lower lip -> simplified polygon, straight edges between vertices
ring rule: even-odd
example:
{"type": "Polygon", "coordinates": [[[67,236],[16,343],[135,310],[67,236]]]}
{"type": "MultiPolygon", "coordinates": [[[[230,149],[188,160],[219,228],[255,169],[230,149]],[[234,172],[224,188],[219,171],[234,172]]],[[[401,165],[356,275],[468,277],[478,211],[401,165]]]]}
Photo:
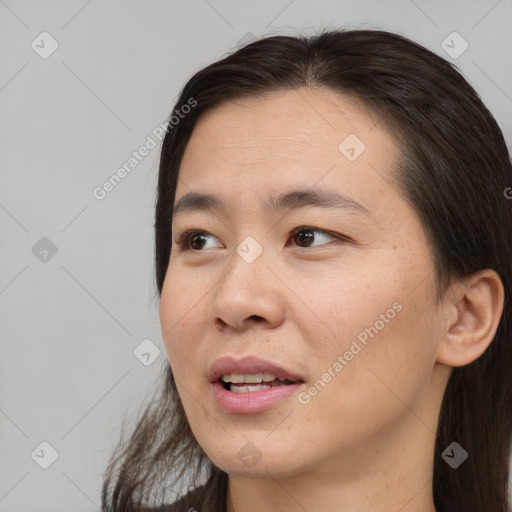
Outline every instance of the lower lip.
{"type": "Polygon", "coordinates": [[[303,383],[297,383],[293,384],[276,386],[263,390],[241,393],[236,393],[225,389],[221,383],[219,381],[211,383],[214,401],[220,409],[230,413],[244,414],[257,413],[267,410],[279,402],[293,395],[303,383]]]}

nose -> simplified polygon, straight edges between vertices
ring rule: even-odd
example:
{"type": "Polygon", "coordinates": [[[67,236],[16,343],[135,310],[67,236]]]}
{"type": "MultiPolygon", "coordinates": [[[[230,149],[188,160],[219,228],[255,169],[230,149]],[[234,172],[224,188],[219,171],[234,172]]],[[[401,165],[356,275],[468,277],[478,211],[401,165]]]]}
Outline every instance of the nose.
{"type": "Polygon", "coordinates": [[[234,254],[232,259],[212,294],[212,302],[208,316],[209,323],[216,329],[220,331],[229,329],[244,330],[252,326],[259,326],[263,328],[274,328],[283,323],[285,314],[282,292],[282,284],[269,269],[267,259],[262,255],[250,264],[244,261],[238,254],[234,254]]]}

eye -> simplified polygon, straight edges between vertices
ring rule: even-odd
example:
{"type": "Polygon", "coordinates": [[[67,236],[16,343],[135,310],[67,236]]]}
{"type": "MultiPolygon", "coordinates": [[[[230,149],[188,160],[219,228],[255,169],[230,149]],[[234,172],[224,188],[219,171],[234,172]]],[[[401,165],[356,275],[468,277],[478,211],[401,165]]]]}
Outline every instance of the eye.
{"type": "MultiPolygon", "coordinates": [[[[333,240],[337,239],[343,241],[351,241],[350,239],[342,235],[331,233],[309,226],[300,226],[291,232],[290,237],[298,247],[306,248],[311,247],[315,247],[318,245],[325,245],[329,242],[314,245],[316,238],[333,240]],[[320,234],[320,237],[315,237],[315,234],[320,234]]],[[[199,252],[203,249],[208,249],[213,247],[208,247],[208,238],[216,238],[207,232],[201,230],[194,229],[183,232],[175,243],[183,251],[193,250],[199,252]]]]}
{"type": "Polygon", "coordinates": [[[200,251],[201,249],[205,248],[205,240],[212,235],[204,231],[193,229],[184,232],[179,238],[176,242],[177,246],[183,251],[192,250],[200,251]]]}
{"type": "MultiPolygon", "coordinates": [[[[319,232],[324,239],[329,238],[333,239],[342,237],[331,234],[313,227],[302,226],[293,230],[291,236],[295,243],[300,247],[315,247],[311,244],[316,238],[314,234],[319,232]]],[[[324,243],[319,245],[325,245],[324,243]]]]}

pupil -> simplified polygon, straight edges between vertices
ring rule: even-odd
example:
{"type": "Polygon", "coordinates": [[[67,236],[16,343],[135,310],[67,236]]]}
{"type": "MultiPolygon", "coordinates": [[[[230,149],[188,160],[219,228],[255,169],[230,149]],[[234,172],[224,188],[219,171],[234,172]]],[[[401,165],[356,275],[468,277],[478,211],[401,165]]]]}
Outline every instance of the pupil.
{"type": "Polygon", "coordinates": [[[204,238],[205,238],[204,235],[195,235],[191,237],[191,239],[190,246],[194,249],[202,249],[203,246],[205,241],[204,238]],[[200,242],[199,245],[197,243],[193,242],[199,238],[202,238],[201,244],[200,242]]]}
{"type": "Polygon", "coordinates": [[[300,243],[305,243],[312,242],[314,237],[310,229],[308,232],[307,230],[303,230],[299,232],[298,231],[295,235],[297,239],[298,238],[300,243]]]}

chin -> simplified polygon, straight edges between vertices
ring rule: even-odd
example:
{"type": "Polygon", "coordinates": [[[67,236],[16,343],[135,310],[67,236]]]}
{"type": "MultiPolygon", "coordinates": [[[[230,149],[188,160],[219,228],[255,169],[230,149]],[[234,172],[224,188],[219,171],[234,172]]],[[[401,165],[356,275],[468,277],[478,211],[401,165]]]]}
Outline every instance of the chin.
{"type": "Polygon", "coordinates": [[[296,452],[295,450],[283,450],[276,447],[266,447],[258,448],[258,443],[248,441],[244,443],[232,442],[228,448],[220,453],[218,445],[212,450],[206,452],[211,461],[223,471],[230,475],[247,478],[286,478],[294,476],[302,472],[298,466],[296,452]],[[233,450],[234,444],[241,444],[241,448],[237,450],[233,450]]]}

